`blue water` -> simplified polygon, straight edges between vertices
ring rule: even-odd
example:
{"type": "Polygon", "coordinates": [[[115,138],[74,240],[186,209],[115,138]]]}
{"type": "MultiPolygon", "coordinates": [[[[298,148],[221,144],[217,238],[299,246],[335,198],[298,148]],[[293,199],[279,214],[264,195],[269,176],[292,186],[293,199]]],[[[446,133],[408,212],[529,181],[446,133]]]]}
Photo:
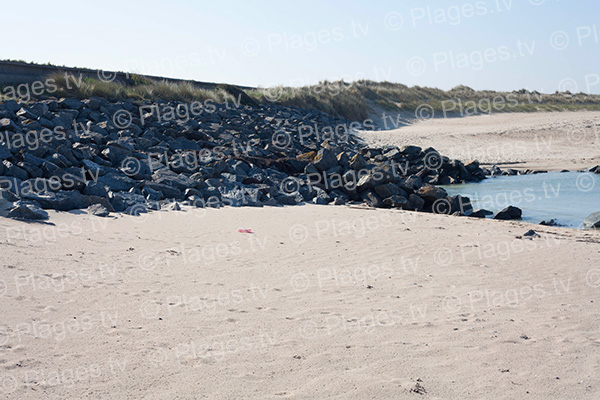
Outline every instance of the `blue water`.
{"type": "Polygon", "coordinates": [[[470,198],[474,208],[484,208],[495,213],[511,204],[523,210],[522,220],[526,222],[538,223],[544,220],[554,219],[558,224],[574,228],[581,228],[584,219],[590,214],[600,210],[600,175],[592,173],[566,172],[552,172],[543,174],[510,176],[502,176],[486,179],[478,183],[472,183],[443,186],[450,195],[459,194],[470,198]]]}

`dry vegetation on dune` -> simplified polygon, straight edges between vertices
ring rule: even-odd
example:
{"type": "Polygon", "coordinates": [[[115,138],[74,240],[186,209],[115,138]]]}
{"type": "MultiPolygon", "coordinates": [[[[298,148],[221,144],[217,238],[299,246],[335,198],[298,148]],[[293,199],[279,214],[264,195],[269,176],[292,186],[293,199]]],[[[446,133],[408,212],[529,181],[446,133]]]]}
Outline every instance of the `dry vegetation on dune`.
{"type": "Polygon", "coordinates": [[[116,81],[107,82],[97,79],[83,77],[72,80],[68,83],[64,74],[58,73],[49,76],[59,88],[55,95],[85,98],[96,96],[111,99],[121,99],[125,98],[143,100],[188,101],[196,101],[213,100],[219,104],[232,97],[223,87],[211,90],[197,87],[193,83],[184,81],[176,83],[164,81],[157,81],[136,75],[132,75],[133,84],[126,84],[116,81]]]}
{"type": "Polygon", "coordinates": [[[447,91],[435,88],[415,86],[411,87],[397,83],[368,81],[364,80],[348,83],[341,81],[325,81],[315,85],[300,87],[286,87],[282,86],[241,90],[231,85],[217,85],[213,88],[201,87],[198,83],[184,81],[176,82],[152,79],[138,75],[131,75],[128,82],[106,82],[95,78],[70,76],[70,83],[62,72],[49,75],[59,89],[47,95],[84,98],[96,96],[112,99],[158,100],[187,102],[212,100],[217,103],[233,100],[237,105],[242,95],[242,104],[276,104],[296,107],[307,110],[315,109],[351,120],[365,120],[375,111],[404,112],[413,113],[425,104],[438,115],[470,115],[493,112],[514,112],[600,110],[600,96],[581,93],[559,92],[547,94],[522,90],[509,92],[477,91],[465,86],[459,86],[447,91]]]}
{"type": "Polygon", "coordinates": [[[545,94],[523,90],[509,92],[477,91],[465,86],[458,86],[448,91],[434,88],[416,86],[410,87],[399,83],[364,81],[350,83],[338,82],[322,82],[316,85],[297,88],[291,87],[260,88],[246,92],[260,102],[271,102],[303,108],[314,108],[350,119],[364,119],[369,116],[369,106],[375,106],[391,112],[413,112],[425,103],[437,112],[443,112],[469,114],[491,112],[520,112],[581,110],[585,109],[600,110],[600,95],[591,95],[582,93],[558,92],[551,94],[545,94]]]}

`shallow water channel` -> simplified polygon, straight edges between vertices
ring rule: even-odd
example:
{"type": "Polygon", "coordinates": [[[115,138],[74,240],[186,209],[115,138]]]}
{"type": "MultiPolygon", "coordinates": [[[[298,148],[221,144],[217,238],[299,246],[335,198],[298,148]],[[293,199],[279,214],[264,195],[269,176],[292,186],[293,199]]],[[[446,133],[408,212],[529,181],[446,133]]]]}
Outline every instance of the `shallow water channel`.
{"type": "Polygon", "coordinates": [[[551,172],[538,174],[490,177],[478,183],[471,183],[443,186],[450,196],[459,194],[470,198],[474,209],[481,208],[489,210],[495,213],[511,204],[523,210],[522,221],[536,223],[546,220],[554,219],[558,224],[574,228],[582,228],[583,220],[590,214],[600,210],[600,175],[588,172],[551,172]]]}

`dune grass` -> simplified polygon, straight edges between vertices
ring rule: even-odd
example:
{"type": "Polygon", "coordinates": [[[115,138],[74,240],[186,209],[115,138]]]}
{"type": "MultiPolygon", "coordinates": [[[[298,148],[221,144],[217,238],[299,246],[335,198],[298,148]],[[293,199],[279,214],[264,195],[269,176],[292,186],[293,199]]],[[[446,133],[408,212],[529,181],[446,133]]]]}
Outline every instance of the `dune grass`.
{"type": "Polygon", "coordinates": [[[59,90],[46,94],[54,96],[86,98],[95,96],[113,99],[180,101],[186,102],[211,100],[216,103],[233,102],[240,104],[239,94],[243,95],[245,105],[272,104],[296,107],[307,110],[315,109],[331,115],[343,117],[349,120],[363,121],[374,113],[389,112],[403,112],[414,113],[425,106],[436,112],[453,115],[469,115],[493,112],[525,112],[548,111],[600,110],[600,96],[581,93],[558,92],[547,94],[522,90],[509,92],[477,91],[462,85],[447,91],[435,88],[415,86],[410,87],[397,83],[362,80],[350,83],[339,81],[324,81],[315,85],[300,87],[286,87],[282,86],[241,90],[229,85],[217,85],[213,88],[201,87],[193,82],[159,80],[139,75],[130,75],[127,82],[107,82],[91,77],[72,76],[68,79],[64,73],[58,72],[47,77],[54,81],[59,90]]]}
{"type": "Polygon", "coordinates": [[[98,79],[85,77],[81,78],[72,77],[68,83],[65,74],[57,73],[49,76],[56,84],[59,90],[53,95],[86,98],[95,96],[113,99],[153,100],[176,101],[184,101],[182,102],[212,100],[219,104],[231,99],[232,95],[222,88],[218,88],[210,90],[197,87],[192,82],[172,82],[151,80],[142,76],[132,75],[133,84],[127,84],[116,81],[106,82],[98,79]]]}
{"type": "Polygon", "coordinates": [[[374,106],[390,112],[406,112],[413,113],[421,107],[427,105],[436,112],[442,112],[467,115],[490,112],[520,112],[590,110],[600,110],[600,96],[581,93],[575,94],[565,92],[546,94],[524,90],[508,92],[484,91],[477,91],[465,86],[458,86],[448,91],[434,88],[416,86],[410,87],[397,83],[364,81],[350,83],[340,82],[322,82],[316,85],[297,88],[291,87],[259,88],[246,92],[261,103],[273,103],[299,107],[306,109],[315,108],[328,113],[354,120],[363,120],[369,116],[374,106]]]}

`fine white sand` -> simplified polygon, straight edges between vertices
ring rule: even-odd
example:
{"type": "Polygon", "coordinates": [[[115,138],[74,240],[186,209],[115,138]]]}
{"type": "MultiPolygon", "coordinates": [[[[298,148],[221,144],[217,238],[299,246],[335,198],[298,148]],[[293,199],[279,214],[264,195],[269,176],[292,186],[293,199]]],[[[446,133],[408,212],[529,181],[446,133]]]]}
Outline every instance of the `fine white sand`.
{"type": "Polygon", "coordinates": [[[172,211],[104,219],[80,213],[52,213],[47,225],[0,219],[2,320],[0,324],[0,398],[43,398],[218,399],[225,398],[486,399],[597,399],[600,395],[600,299],[599,234],[574,230],[404,211],[309,205],[292,207],[172,211]],[[542,236],[531,240],[518,238],[533,226],[542,236]],[[238,233],[237,228],[252,228],[253,234],[238,233]]]}
{"type": "Polygon", "coordinates": [[[503,168],[554,170],[568,169],[572,170],[583,169],[600,164],[600,111],[582,111],[581,112],[523,113],[500,113],[459,118],[436,118],[418,121],[411,125],[394,129],[398,124],[394,117],[387,115],[386,124],[379,122],[380,126],[389,130],[363,133],[362,137],[369,143],[376,146],[389,145],[417,145],[423,147],[434,147],[440,154],[465,161],[476,159],[483,163],[499,165],[503,168]]]}

